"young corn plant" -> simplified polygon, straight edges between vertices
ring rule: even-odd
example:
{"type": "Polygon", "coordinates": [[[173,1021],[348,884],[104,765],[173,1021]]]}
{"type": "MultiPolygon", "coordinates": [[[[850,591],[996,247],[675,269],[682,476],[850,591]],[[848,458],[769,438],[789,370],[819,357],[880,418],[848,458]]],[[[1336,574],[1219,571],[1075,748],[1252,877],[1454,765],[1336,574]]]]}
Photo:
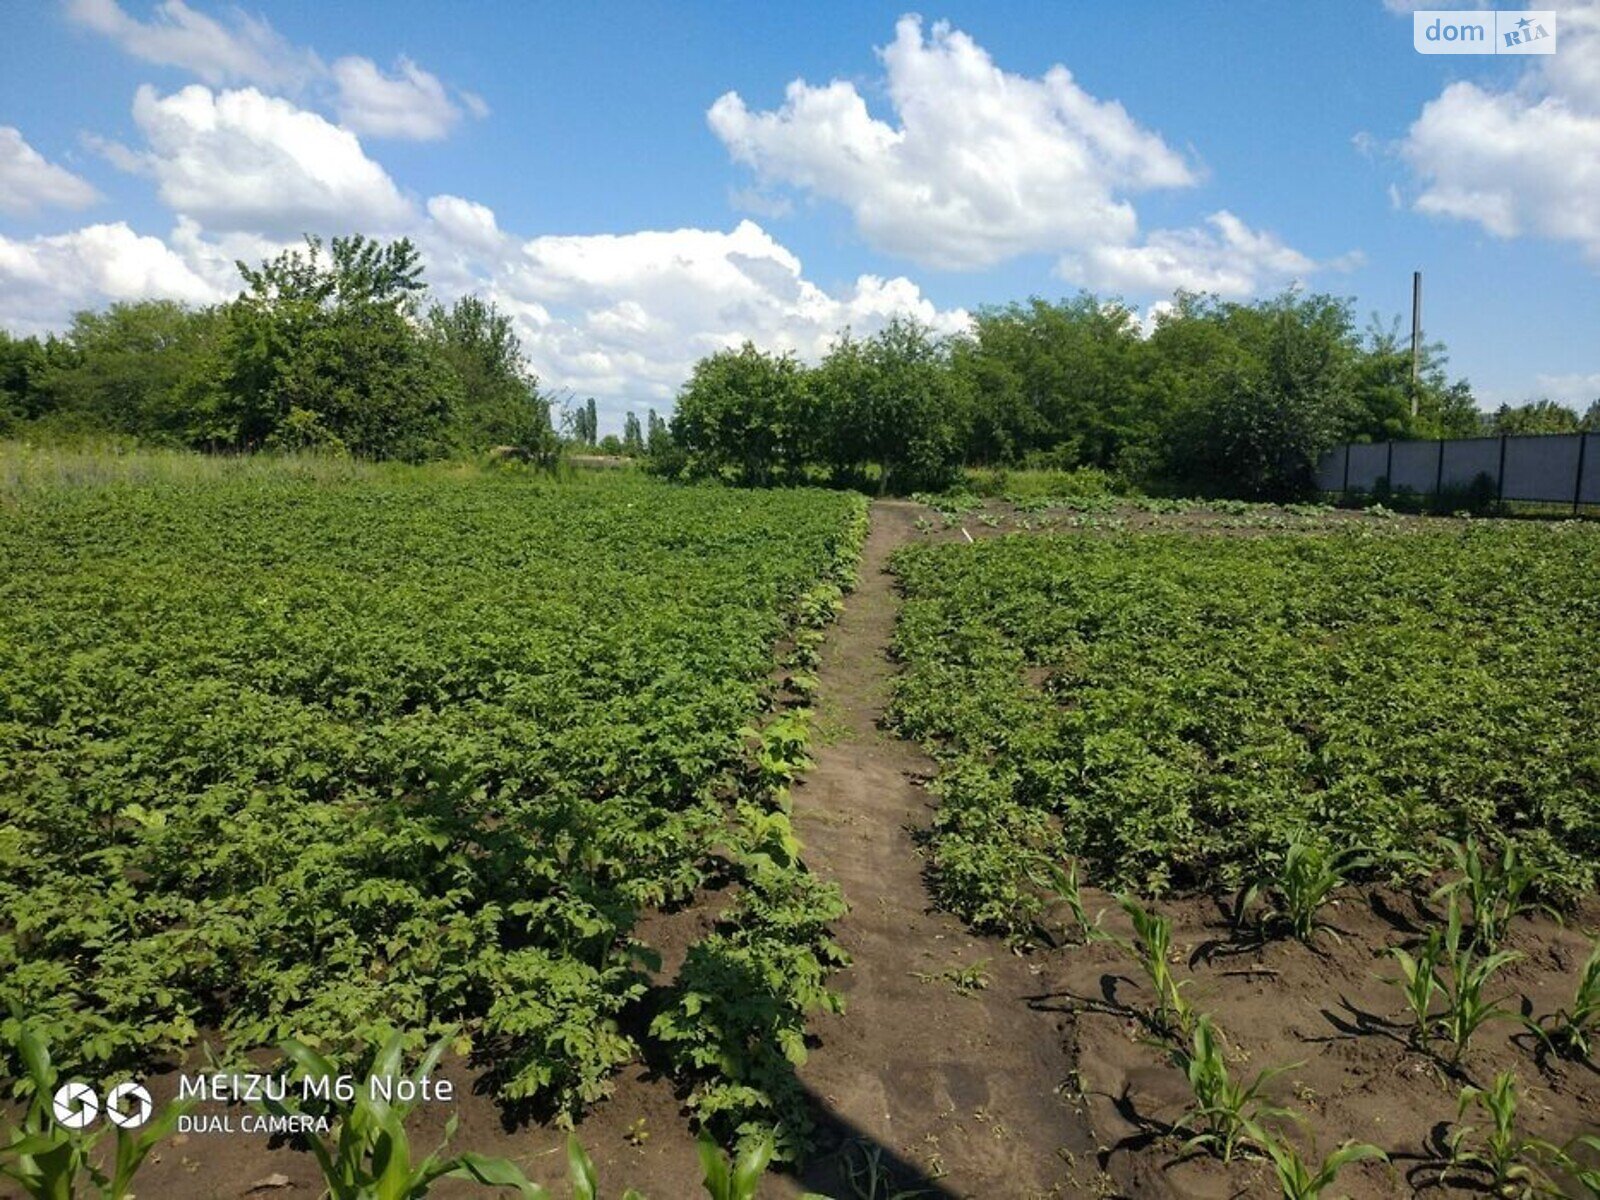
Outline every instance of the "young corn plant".
{"type": "Polygon", "coordinates": [[[883,1152],[881,1147],[857,1141],[847,1149],[843,1162],[848,1183],[855,1200],[914,1200],[928,1194],[924,1189],[896,1190],[893,1172],[882,1160],[883,1152]]]}
{"type": "Polygon", "coordinates": [[[1548,906],[1533,902],[1529,894],[1540,873],[1522,860],[1515,844],[1507,842],[1498,859],[1484,856],[1475,838],[1469,835],[1464,842],[1445,841],[1445,845],[1460,875],[1434,891],[1433,900],[1460,896],[1468,902],[1472,910],[1473,942],[1482,951],[1492,952],[1499,948],[1513,918],[1538,909],[1556,915],[1548,906]]]}
{"type": "Polygon", "coordinates": [[[1521,1135],[1516,1128],[1518,1097],[1514,1071],[1500,1072],[1489,1090],[1468,1086],[1459,1094],[1458,1121],[1472,1108],[1480,1108],[1491,1118],[1487,1127],[1461,1126],[1448,1139],[1451,1167],[1482,1172],[1495,1195],[1521,1197],[1562,1194],[1542,1166],[1543,1162],[1565,1163],[1570,1161],[1562,1149],[1545,1140],[1521,1135]]]}
{"type": "Polygon", "coordinates": [[[193,1105],[187,1102],[171,1103],[135,1132],[107,1122],[93,1133],[63,1128],[51,1117],[52,1099],[60,1080],[45,1038],[21,1019],[11,1048],[24,1067],[24,1082],[31,1092],[20,1126],[8,1127],[0,1139],[0,1179],[9,1180],[34,1200],[70,1200],[74,1197],[96,1196],[106,1200],[123,1200],[133,1196],[133,1179],[152,1150],[172,1131],[180,1115],[193,1105]],[[100,1142],[113,1128],[115,1141],[109,1164],[96,1154],[100,1142]]]}
{"type": "Polygon", "coordinates": [[[1445,960],[1449,973],[1440,988],[1446,1007],[1439,1019],[1440,1030],[1453,1047],[1453,1062],[1459,1063],[1476,1031],[1484,1024],[1493,1019],[1512,1019],[1513,1015],[1502,1006],[1505,996],[1495,1000],[1485,999],[1484,992],[1494,974],[1503,967],[1522,958],[1518,952],[1499,951],[1480,956],[1476,939],[1463,943],[1460,905],[1452,895],[1444,942],[1445,960]]]}
{"type": "Polygon", "coordinates": [[[1191,1050],[1187,1054],[1186,1072],[1196,1103],[1181,1120],[1184,1126],[1196,1132],[1183,1149],[1207,1148],[1228,1164],[1242,1143],[1254,1144],[1253,1130],[1261,1128],[1261,1121],[1291,1117],[1291,1110],[1268,1102],[1262,1094],[1269,1081],[1299,1065],[1266,1068],[1247,1084],[1231,1076],[1218,1034],[1208,1014],[1196,1018],[1191,1050]]]}
{"type": "Polygon", "coordinates": [[[1558,1055],[1582,1061],[1591,1058],[1600,1029],[1600,939],[1596,939],[1593,949],[1582,969],[1572,1004],[1530,1026],[1558,1055]]]}
{"type": "Polygon", "coordinates": [[[1371,864],[1371,859],[1355,850],[1336,851],[1309,837],[1295,835],[1270,873],[1249,886],[1240,896],[1236,910],[1241,919],[1258,900],[1267,905],[1259,920],[1263,929],[1275,925],[1287,927],[1294,937],[1309,944],[1318,928],[1331,928],[1318,920],[1318,914],[1335,890],[1346,883],[1350,874],[1371,864]]]}
{"type": "MultiPolygon", "coordinates": [[[[510,1188],[526,1200],[549,1200],[548,1192],[529,1181],[511,1161],[467,1152],[447,1157],[444,1152],[458,1125],[454,1114],[447,1123],[444,1137],[437,1149],[414,1161],[404,1121],[418,1101],[390,1100],[374,1080],[395,1081],[402,1077],[404,1034],[395,1031],[379,1047],[367,1077],[355,1087],[352,1099],[328,1101],[335,1126],[327,1137],[307,1135],[307,1142],[322,1174],[328,1200],[409,1200],[425,1196],[433,1183],[442,1178],[465,1179],[498,1188],[510,1188]]],[[[332,1080],[340,1074],[333,1061],[292,1038],[279,1047],[307,1079],[332,1080]]],[[[266,1097],[256,1103],[265,1112],[279,1117],[303,1114],[293,1088],[281,1099],[266,1097]]],[[[409,1079],[419,1085],[433,1071],[449,1039],[440,1039],[427,1052],[409,1079]]],[[[574,1189],[578,1188],[578,1169],[574,1161],[574,1189]]]]}
{"type": "Polygon", "coordinates": [[[1271,1159],[1284,1200],[1319,1200],[1334,1183],[1340,1171],[1351,1163],[1364,1160],[1388,1161],[1388,1155],[1378,1147],[1365,1143],[1346,1142],[1315,1165],[1306,1162],[1293,1144],[1261,1133],[1259,1140],[1271,1159]]]}
{"type": "Polygon", "coordinates": [[[735,1161],[726,1157],[708,1133],[702,1132],[698,1140],[697,1149],[703,1173],[703,1186],[710,1200],[756,1200],[760,1182],[774,1155],[774,1141],[769,1133],[750,1143],[735,1161]]]}
{"type": "Polygon", "coordinates": [[[1170,965],[1171,941],[1170,921],[1145,909],[1131,896],[1118,896],[1118,904],[1130,919],[1134,932],[1133,940],[1114,939],[1132,955],[1144,971],[1156,995],[1156,1007],[1151,1021],[1159,1031],[1169,1038],[1187,1037],[1192,1034],[1195,1014],[1183,991],[1189,981],[1179,981],[1173,976],[1170,965]]]}
{"type": "Polygon", "coordinates": [[[1072,861],[1065,870],[1053,862],[1046,861],[1028,873],[1035,885],[1053,893],[1057,899],[1066,904],[1084,944],[1106,940],[1117,940],[1100,928],[1100,914],[1091,922],[1083,905],[1079,885],[1077,863],[1072,861]]]}
{"type": "Polygon", "coordinates": [[[1433,1001],[1443,988],[1440,978],[1440,964],[1444,956],[1444,934],[1437,929],[1429,931],[1416,957],[1399,947],[1390,948],[1389,955],[1396,960],[1401,972],[1400,977],[1386,980],[1400,988],[1413,1021],[1411,1036],[1413,1044],[1420,1049],[1425,1049],[1434,1027],[1433,1001]]]}

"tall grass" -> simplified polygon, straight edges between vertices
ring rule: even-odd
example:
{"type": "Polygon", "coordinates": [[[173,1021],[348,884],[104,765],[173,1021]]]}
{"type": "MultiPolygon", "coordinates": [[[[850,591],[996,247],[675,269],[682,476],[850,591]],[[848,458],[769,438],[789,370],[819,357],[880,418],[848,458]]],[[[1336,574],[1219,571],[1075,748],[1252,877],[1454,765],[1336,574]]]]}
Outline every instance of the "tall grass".
{"type": "Polygon", "coordinates": [[[551,471],[515,463],[492,463],[484,458],[414,465],[308,453],[204,454],[185,450],[142,447],[127,441],[109,440],[61,445],[0,440],[0,502],[13,502],[54,490],[119,486],[198,486],[227,481],[294,479],[330,485],[366,482],[473,477],[511,472],[572,482],[594,478],[598,472],[583,471],[565,463],[551,471]]]}

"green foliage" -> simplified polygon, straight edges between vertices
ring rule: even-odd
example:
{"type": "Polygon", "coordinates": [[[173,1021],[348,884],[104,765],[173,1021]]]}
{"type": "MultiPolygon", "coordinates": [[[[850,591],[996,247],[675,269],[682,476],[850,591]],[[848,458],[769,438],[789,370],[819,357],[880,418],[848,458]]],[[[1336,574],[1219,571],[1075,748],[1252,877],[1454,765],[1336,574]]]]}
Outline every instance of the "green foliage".
{"type": "Polygon", "coordinates": [[[1584,422],[1573,408],[1548,399],[1541,399],[1516,406],[1502,404],[1487,418],[1488,432],[1495,435],[1566,434],[1577,432],[1584,428],[1584,422]]]}
{"type": "Polygon", "coordinates": [[[1582,967],[1571,1005],[1543,1019],[1532,1027],[1561,1054],[1579,1060],[1589,1059],[1594,1051],[1596,1034],[1600,1032],[1600,939],[1596,939],[1593,950],[1582,967]]]}
{"type": "MultiPolygon", "coordinates": [[[[776,655],[820,579],[842,580],[860,546],[864,501],[815,490],[750,494],[671,487],[630,475],[585,476],[566,484],[531,475],[302,462],[264,464],[136,459],[83,474],[65,460],[5,494],[0,557],[0,1000],[16,1002],[79,1068],[102,1074],[175,1056],[211,1026],[238,1052],[292,1037],[325,1053],[399,1027],[419,1041],[459,1026],[504,1098],[529,1098],[569,1115],[607,1092],[615,1068],[641,1052],[629,1030],[651,956],[633,935],[644,909],[683,901],[723,874],[728,845],[748,839],[753,878],[735,907],[738,926],[699,955],[708,1004],[737,1010],[750,977],[767,981],[771,1019],[729,1017],[728,1024],[798,1044],[835,955],[822,930],[840,903],[806,874],[780,828],[745,831],[755,761],[741,730],[770,702],[776,655]]],[[[714,1062],[695,1078],[713,1087],[721,1077],[714,1062]]]]}
{"type": "Polygon", "coordinates": [[[826,986],[827,975],[848,962],[848,955],[828,936],[827,927],[847,910],[837,888],[803,872],[796,861],[761,853],[745,856],[744,887],[711,934],[690,948],[673,986],[670,1002],[651,1024],[651,1035],[665,1045],[674,1069],[696,1082],[688,1103],[701,1122],[730,1133],[746,1145],[771,1134],[778,1158],[795,1162],[803,1157],[812,1128],[808,1107],[794,1069],[806,1061],[806,1016],[814,1011],[842,1012],[843,1000],[826,986]]]}
{"type": "MultiPolygon", "coordinates": [[[[1588,635],[1600,606],[1600,531],[1578,526],[1375,527],[1368,525],[1305,536],[1203,539],[1182,533],[1020,537],[906,547],[892,561],[907,596],[894,646],[906,668],[896,681],[889,714],[900,731],[924,743],[940,764],[928,866],[938,902],[978,926],[1026,937],[1039,912],[1042,863],[1072,859],[1105,886],[1154,896],[1174,889],[1239,890],[1282,852],[1289,830],[1319,847],[1360,846],[1371,865],[1297,857],[1304,904],[1274,891],[1273,907],[1298,910],[1302,929],[1335,877],[1434,871],[1450,860],[1437,839],[1472,834],[1514,847],[1515,880],[1534,872],[1541,901],[1561,904],[1591,887],[1600,861],[1600,814],[1590,800],[1600,759],[1600,690],[1571,685],[1600,671],[1600,644],[1588,635]]],[[[1484,905],[1486,928],[1532,898],[1525,887],[1484,905]]]]}
{"type": "Polygon", "coordinates": [[[730,1162],[710,1136],[702,1133],[696,1145],[703,1172],[703,1186],[709,1200],[755,1200],[761,1179],[774,1156],[774,1145],[770,1136],[755,1137],[734,1162],[730,1162]]]}
{"type": "Polygon", "coordinates": [[[687,455],[687,468],[692,474],[719,478],[754,487],[799,478],[801,469],[812,457],[809,440],[814,434],[814,419],[804,372],[794,356],[767,354],[747,341],[739,351],[724,351],[700,360],[678,397],[671,427],[673,438],[687,455]]]}
{"type": "Polygon", "coordinates": [[[1491,1020],[1512,1018],[1501,1001],[1486,998],[1484,992],[1496,972],[1523,956],[1513,951],[1481,952],[1477,940],[1463,938],[1462,906],[1458,895],[1450,895],[1445,930],[1429,930],[1417,958],[1395,947],[1388,952],[1400,966],[1401,976],[1393,981],[1402,991],[1414,1021],[1414,1041],[1423,1048],[1432,1034],[1437,1033],[1452,1045],[1454,1062],[1460,1062],[1478,1028],[1491,1020]],[[1435,997],[1443,1001],[1443,1011],[1435,1014],[1431,1008],[1435,997]]]}
{"type": "Polygon", "coordinates": [[[1439,887],[1432,895],[1435,900],[1458,895],[1468,902],[1472,912],[1474,945],[1486,951],[1498,949],[1512,919],[1537,907],[1550,911],[1548,906],[1533,904],[1529,895],[1539,883],[1539,872],[1524,860],[1515,842],[1506,842],[1498,859],[1485,859],[1474,836],[1469,835],[1464,842],[1445,841],[1444,845],[1459,876],[1439,887]]]}
{"type": "Polygon", "coordinates": [[[534,461],[548,465],[555,457],[557,448],[548,399],[541,395],[536,381],[526,368],[510,318],[491,303],[467,295],[448,307],[436,304],[428,312],[426,329],[427,341],[447,365],[454,378],[457,400],[450,414],[444,438],[457,450],[469,452],[501,446],[514,446],[534,461]]]}
{"type": "Polygon", "coordinates": [[[1285,1200],[1318,1200],[1334,1184],[1340,1171],[1351,1163],[1367,1160],[1388,1161],[1388,1156],[1378,1147],[1364,1143],[1347,1142],[1332,1152],[1319,1163],[1307,1163],[1294,1145],[1274,1137],[1262,1135],[1260,1142],[1273,1162],[1276,1178],[1285,1200]]]}
{"type": "Polygon", "coordinates": [[[1195,1102],[1181,1122],[1196,1133],[1187,1146],[1209,1148],[1227,1164],[1242,1142],[1252,1142],[1263,1121],[1291,1116],[1288,1109],[1273,1104],[1262,1095],[1266,1085],[1295,1066],[1270,1067],[1259,1072],[1248,1084],[1232,1076],[1225,1057],[1220,1036],[1208,1015],[1200,1015],[1194,1023],[1191,1048],[1183,1053],[1184,1066],[1195,1102]]]}
{"type": "Polygon", "coordinates": [[[1219,319],[1239,338],[1240,353],[1231,365],[1208,378],[1192,403],[1178,409],[1166,431],[1164,476],[1206,493],[1266,500],[1297,500],[1315,497],[1318,456],[1338,441],[1344,425],[1342,408],[1349,393],[1352,330],[1348,304],[1323,296],[1301,298],[1292,294],[1256,307],[1223,306],[1219,319]]]}
{"type": "Polygon", "coordinates": [[[1544,1162],[1567,1162],[1564,1151],[1546,1140],[1524,1136],[1516,1127],[1518,1100],[1515,1072],[1500,1072],[1489,1090],[1469,1085],[1460,1092],[1457,1121],[1473,1108],[1481,1109],[1490,1119],[1488,1127],[1458,1126],[1448,1138],[1452,1168],[1466,1168],[1482,1172],[1494,1195],[1524,1197],[1562,1194],[1543,1167],[1544,1162]]]}
{"type": "Polygon", "coordinates": [[[131,1200],[134,1177],[152,1150],[174,1129],[180,1115],[191,1106],[187,1101],[168,1104],[135,1132],[107,1122],[91,1133],[63,1128],[51,1118],[51,1101],[61,1077],[44,1036],[32,1023],[15,1015],[6,1024],[6,1054],[21,1064],[22,1078],[17,1081],[18,1091],[28,1096],[20,1126],[7,1126],[0,1138],[0,1177],[10,1180],[35,1200],[65,1200],[92,1195],[108,1200],[131,1200]],[[98,1145],[113,1129],[114,1147],[109,1165],[104,1163],[98,1145]]]}
{"type": "MultiPolygon", "coordinates": [[[[530,1183],[510,1161],[469,1153],[446,1157],[445,1151],[458,1123],[452,1114],[439,1147],[416,1160],[404,1124],[419,1099],[403,1100],[374,1085],[375,1080],[391,1086],[405,1077],[419,1085],[430,1076],[445,1049],[447,1038],[435,1042],[408,1076],[403,1071],[404,1034],[388,1033],[376,1048],[365,1076],[353,1086],[350,1100],[332,1098],[302,1107],[294,1087],[286,1089],[283,1099],[265,1098],[257,1103],[262,1111],[273,1116],[313,1116],[327,1119],[332,1125],[327,1135],[303,1134],[322,1175],[328,1200],[411,1200],[425,1196],[433,1183],[442,1178],[468,1179],[498,1188],[511,1188],[527,1200],[545,1200],[547,1193],[530,1183]]],[[[291,1038],[279,1047],[294,1065],[295,1078],[329,1081],[343,1074],[334,1060],[291,1038]]]]}
{"type": "Polygon", "coordinates": [[[1444,954],[1444,933],[1436,928],[1427,932],[1418,954],[1414,957],[1402,947],[1392,947],[1387,951],[1400,968],[1400,976],[1389,981],[1401,990],[1413,1022],[1411,1036],[1413,1044],[1420,1048],[1426,1047],[1434,1026],[1433,1001],[1442,990],[1441,970],[1444,954]]]}
{"type": "Polygon", "coordinates": [[[1260,919],[1265,926],[1279,921],[1287,926],[1294,937],[1309,944],[1317,929],[1322,926],[1316,916],[1334,890],[1346,884],[1348,874],[1370,866],[1371,861],[1354,850],[1334,851],[1303,834],[1292,836],[1283,852],[1269,854],[1263,877],[1251,884],[1241,896],[1236,907],[1237,917],[1242,920],[1256,899],[1265,899],[1267,906],[1260,919]]]}

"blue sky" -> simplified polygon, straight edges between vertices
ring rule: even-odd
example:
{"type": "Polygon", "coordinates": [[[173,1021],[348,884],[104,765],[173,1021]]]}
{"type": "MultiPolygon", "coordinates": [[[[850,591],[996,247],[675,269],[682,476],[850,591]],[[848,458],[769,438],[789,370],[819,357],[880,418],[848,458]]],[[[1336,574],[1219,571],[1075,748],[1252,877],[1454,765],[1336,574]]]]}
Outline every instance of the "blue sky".
{"type": "Polygon", "coordinates": [[[976,306],[1091,287],[1147,314],[1178,285],[1265,296],[1290,282],[1354,297],[1360,319],[1406,315],[1412,269],[1426,273],[1426,326],[1486,403],[1544,394],[1583,404],[1600,392],[1600,13],[1592,2],[1559,10],[1557,54],[1546,58],[1418,56],[1402,1],[1202,4],[944,4],[909,22],[903,5],[260,3],[239,8],[170,0],[71,0],[0,8],[0,323],[21,331],[60,327],[73,309],[148,294],[200,302],[229,293],[232,258],[266,255],[304,230],[413,236],[423,247],[438,291],[487,293],[516,317],[531,361],[546,382],[576,397],[595,393],[614,428],[624,408],[665,407],[696,356],[746,337],[813,358],[840,324],[866,330],[900,310],[955,330],[976,306]]]}

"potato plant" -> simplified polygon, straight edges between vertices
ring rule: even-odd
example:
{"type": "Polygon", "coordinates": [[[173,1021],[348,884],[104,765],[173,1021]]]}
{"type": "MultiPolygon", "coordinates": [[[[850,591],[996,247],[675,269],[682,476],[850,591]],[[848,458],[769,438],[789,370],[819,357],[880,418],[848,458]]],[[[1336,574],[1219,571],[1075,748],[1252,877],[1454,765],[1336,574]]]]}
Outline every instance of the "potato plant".
{"type": "Polygon", "coordinates": [[[905,666],[891,705],[899,730],[925,743],[941,764],[930,865],[941,902],[977,926],[1027,937],[1042,903],[1033,879],[1045,863],[1073,857],[1096,884],[1154,895],[1175,891],[1233,891],[1259,880],[1294,933],[1309,937],[1321,899],[1348,873],[1354,882],[1451,868],[1445,838],[1496,845],[1495,879],[1503,860],[1538,887],[1484,905],[1480,923],[1495,936],[1506,912],[1568,899],[1593,887],[1600,862],[1600,812],[1591,799],[1600,763],[1600,690],[1579,683],[1600,675],[1600,642],[1591,635],[1600,609],[1600,528],[1476,523],[1467,527],[1358,526],[1296,536],[1203,537],[1177,532],[1013,536],[969,544],[911,544],[893,560],[907,598],[895,642],[905,666]],[[1283,868],[1292,841],[1323,847],[1361,847],[1361,858],[1317,867],[1297,890],[1283,868]]]}
{"type": "MultiPolygon", "coordinates": [[[[612,1072],[641,1052],[626,1016],[643,998],[651,952],[633,936],[640,914],[723,878],[759,768],[743,731],[771,706],[777,648],[829,618],[852,578],[866,518],[860,497],[804,490],[753,493],[676,488],[626,475],[558,481],[525,475],[394,469],[314,474],[259,471],[43,485],[9,499],[0,530],[0,1008],[16,1004],[76,1069],[104,1076],[177,1056],[212,1029],[237,1053],[290,1038],[329,1051],[401,1028],[411,1051],[453,1028],[507,1100],[538,1100],[570,1114],[607,1093],[612,1072]]],[[[838,908],[792,855],[740,901],[748,929],[717,955],[770,976],[774,959],[815,958],[784,983],[814,999],[831,964],[817,931],[838,908]]],[[[774,734],[771,773],[797,765],[790,729],[774,734]]],[[[751,1025],[792,1052],[798,1024],[751,1025]]],[[[745,1083],[710,1060],[694,1079],[745,1083]]]]}

